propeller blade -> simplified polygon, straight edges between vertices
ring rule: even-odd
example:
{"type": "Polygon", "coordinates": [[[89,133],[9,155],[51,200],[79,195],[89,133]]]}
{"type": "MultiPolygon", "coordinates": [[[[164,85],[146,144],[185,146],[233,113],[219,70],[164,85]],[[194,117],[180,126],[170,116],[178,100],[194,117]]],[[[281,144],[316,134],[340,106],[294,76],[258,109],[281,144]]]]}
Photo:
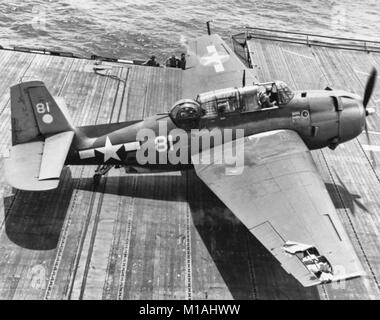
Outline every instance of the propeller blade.
{"type": "Polygon", "coordinates": [[[244,68],[243,72],[242,85],[242,87],[245,87],[246,83],[246,71],[244,68]]]}
{"type": "Polygon", "coordinates": [[[366,86],[363,100],[363,104],[364,108],[366,108],[370,99],[376,82],[377,74],[377,70],[374,68],[373,68],[367,82],[366,86]]]}

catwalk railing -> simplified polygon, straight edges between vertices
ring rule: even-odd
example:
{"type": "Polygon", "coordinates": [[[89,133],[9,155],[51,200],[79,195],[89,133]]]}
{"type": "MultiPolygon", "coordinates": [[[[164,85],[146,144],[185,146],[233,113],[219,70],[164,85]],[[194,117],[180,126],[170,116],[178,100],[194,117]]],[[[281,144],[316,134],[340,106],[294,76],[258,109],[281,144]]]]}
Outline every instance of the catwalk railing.
{"type": "Polygon", "coordinates": [[[347,38],[331,36],[327,36],[308,33],[260,28],[250,27],[245,27],[243,31],[231,37],[235,52],[243,61],[250,65],[248,50],[246,43],[249,40],[253,39],[277,41],[288,43],[301,44],[309,46],[320,46],[332,48],[370,52],[375,52],[380,53],[380,41],[367,40],[347,38]]]}

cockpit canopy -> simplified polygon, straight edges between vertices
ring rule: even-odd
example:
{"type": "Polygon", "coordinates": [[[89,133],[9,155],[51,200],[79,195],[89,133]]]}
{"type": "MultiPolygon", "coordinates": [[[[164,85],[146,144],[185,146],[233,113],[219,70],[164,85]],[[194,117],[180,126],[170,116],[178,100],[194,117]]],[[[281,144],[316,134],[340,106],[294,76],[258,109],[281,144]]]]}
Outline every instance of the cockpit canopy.
{"type": "Polygon", "coordinates": [[[195,101],[191,99],[184,99],[177,101],[171,109],[170,111],[170,115],[174,122],[193,121],[199,119],[203,114],[203,112],[201,106],[195,101]]]}
{"type": "Polygon", "coordinates": [[[280,105],[284,105],[287,104],[293,99],[294,95],[294,94],[287,84],[282,81],[276,81],[274,86],[277,90],[278,96],[278,101],[280,105]]]}
{"type": "Polygon", "coordinates": [[[273,82],[263,83],[257,84],[259,93],[261,92],[265,92],[271,96],[271,100],[275,101],[279,106],[282,106],[287,104],[293,99],[294,95],[293,91],[291,90],[285,82],[281,81],[277,81],[273,82]]]}
{"type": "Polygon", "coordinates": [[[227,88],[198,94],[195,100],[189,99],[183,99],[176,102],[170,111],[170,116],[177,125],[184,128],[192,128],[197,127],[201,118],[207,118],[224,117],[230,114],[257,111],[272,107],[280,107],[289,103],[293,99],[294,94],[284,82],[280,81],[256,84],[239,88],[227,88]]]}
{"type": "Polygon", "coordinates": [[[258,108],[259,106],[257,98],[257,87],[253,86],[248,86],[241,88],[228,88],[202,93],[197,96],[196,100],[201,106],[207,116],[219,115],[227,113],[236,112],[252,111],[258,108]]]}

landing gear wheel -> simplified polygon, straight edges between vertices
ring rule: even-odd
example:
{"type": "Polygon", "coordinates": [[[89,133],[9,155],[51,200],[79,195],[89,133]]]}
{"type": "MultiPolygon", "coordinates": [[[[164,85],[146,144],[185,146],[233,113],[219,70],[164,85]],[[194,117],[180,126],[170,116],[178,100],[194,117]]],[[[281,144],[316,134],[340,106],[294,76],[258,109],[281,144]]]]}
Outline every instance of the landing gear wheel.
{"type": "Polygon", "coordinates": [[[100,174],[96,174],[98,173],[94,174],[93,179],[95,183],[99,183],[101,179],[102,175],[100,174]]]}
{"type": "Polygon", "coordinates": [[[108,171],[112,169],[113,165],[99,165],[95,171],[93,178],[95,183],[99,183],[101,179],[101,177],[107,173],[108,171]]]}

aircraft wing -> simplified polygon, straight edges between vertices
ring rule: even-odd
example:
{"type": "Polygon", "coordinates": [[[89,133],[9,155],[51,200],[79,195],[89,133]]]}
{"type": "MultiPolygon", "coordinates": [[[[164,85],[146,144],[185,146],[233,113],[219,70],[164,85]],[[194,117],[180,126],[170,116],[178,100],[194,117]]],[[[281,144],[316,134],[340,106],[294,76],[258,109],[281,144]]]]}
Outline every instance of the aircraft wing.
{"type": "Polygon", "coordinates": [[[221,88],[236,87],[242,87],[243,75],[245,71],[245,81],[247,85],[252,85],[253,82],[258,82],[257,76],[252,69],[246,67],[236,55],[220,37],[219,35],[214,34],[200,37],[189,42],[187,46],[187,62],[183,80],[183,98],[190,98],[194,99],[199,93],[216,90],[221,88]]]}
{"type": "Polygon", "coordinates": [[[339,219],[332,201],[318,172],[309,150],[296,132],[285,130],[278,130],[254,135],[244,139],[244,165],[242,174],[236,174],[236,170],[225,164],[216,164],[226,151],[235,150],[236,142],[224,144],[210,150],[213,157],[209,164],[202,164],[202,153],[191,156],[197,174],[209,187],[241,221],[260,242],[273,254],[287,272],[291,274],[305,287],[325,282],[351,278],[363,275],[362,267],[339,219]]]}

